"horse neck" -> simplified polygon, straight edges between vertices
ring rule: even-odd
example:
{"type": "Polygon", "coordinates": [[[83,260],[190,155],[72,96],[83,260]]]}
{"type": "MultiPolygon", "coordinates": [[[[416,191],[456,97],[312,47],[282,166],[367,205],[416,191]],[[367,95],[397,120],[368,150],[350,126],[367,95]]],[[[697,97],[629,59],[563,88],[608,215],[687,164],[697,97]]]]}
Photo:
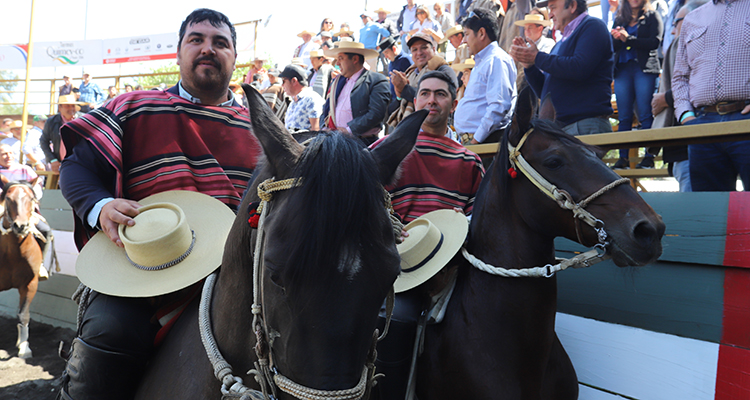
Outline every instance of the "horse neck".
{"type": "Polygon", "coordinates": [[[525,222],[520,212],[516,208],[511,193],[504,196],[496,185],[492,184],[493,175],[499,173],[496,169],[488,171],[484,179],[489,184],[478,207],[475,207],[472,219],[471,231],[467,249],[475,256],[486,263],[509,269],[527,268],[545,264],[554,261],[554,237],[542,232],[536,231],[525,222]]]}

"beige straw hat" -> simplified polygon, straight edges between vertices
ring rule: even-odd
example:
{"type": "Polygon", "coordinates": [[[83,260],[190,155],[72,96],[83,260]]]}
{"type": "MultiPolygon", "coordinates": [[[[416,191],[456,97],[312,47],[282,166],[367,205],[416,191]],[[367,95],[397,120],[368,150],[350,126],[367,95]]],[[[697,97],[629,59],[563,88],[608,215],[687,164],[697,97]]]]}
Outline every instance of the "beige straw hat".
{"type": "Polygon", "coordinates": [[[76,273],[81,282],[95,291],[114,296],[131,297],[151,297],[173,292],[189,286],[204,278],[220,266],[225,242],[235,217],[234,213],[222,202],[207,195],[191,191],[167,191],[150,196],[139,201],[143,206],[135,218],[135,226],[119,225],[119,234],[125,248],[118,247],[102,232],[97,233],[82,249],[76,263],[76,273]]]}
{"type": "Polygon", "coordinates": [[[425,214],[406,225],[405,229],[409,234],[397,248],[401,258],[401,272],[394,284],[394,292],[399,293],[417,287],[428,280],[437,273],[449,262],[462,246],[468,233],[468,220],[464,214],[451,209],[442,209],[425,214]]]}
{"type": "Polygon", "coordinates": [[[544,15],[534,14],[526,14],[523,20],[514,21],[514,25],[519,26],[524,26],[528,24],[535,24],[545,26],[551,26],[553,21],[545,20],[544,15]]]}
{"type": "Polygon", "coordinates": [[[340,41],[337,47],[332,49],[328,49],[324,50],[324,54],[329,57],[336,57],[340,53],[353,53],[362,55],[366,59],[375,58],[379,56],[379,53],[375,50],[370,49],[366,49],[363,44],[359,42],[347,41],[340,41]]]}
{"type": "Polygon", "coordinates": [[[72,104],[76,106],[76,111],[80,111],[81,109],[80,105],[84,105],[88,104],[88,103],[77,101],[77,100],[74,94],[70,94],[66,95],[63,95],[59,96],[57,105],[68,104],[72,104]]]}
{"type": "Polygon", "coordinates": [[[459,72],[463,71],[466,69],[473,69],[475,66],[475,60],[471,58],[464,60],[464,63],[452,64],[451,67],[454,71],[459,72]]]}

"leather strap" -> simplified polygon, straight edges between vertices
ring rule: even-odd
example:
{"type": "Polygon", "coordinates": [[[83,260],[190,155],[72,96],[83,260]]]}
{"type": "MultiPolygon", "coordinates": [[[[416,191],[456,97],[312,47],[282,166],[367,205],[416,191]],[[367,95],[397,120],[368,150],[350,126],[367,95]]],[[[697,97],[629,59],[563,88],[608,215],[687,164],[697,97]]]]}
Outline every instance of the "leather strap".
{"type": "Polygon", "coordinates": [[[708,113],[708,112],[715,113],[722,115],[728,114],[743,110],[746,105],[750,104],[750,100],[740,100],[738,101],[720,102],[714,105],[706,106],[698,108],[701,112],[708,113]]]}

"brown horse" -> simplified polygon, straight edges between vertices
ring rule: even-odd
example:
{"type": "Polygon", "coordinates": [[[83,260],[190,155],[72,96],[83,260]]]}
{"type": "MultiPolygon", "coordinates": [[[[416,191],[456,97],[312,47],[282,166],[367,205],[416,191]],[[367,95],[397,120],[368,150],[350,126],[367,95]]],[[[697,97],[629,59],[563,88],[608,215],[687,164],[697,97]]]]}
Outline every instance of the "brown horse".
{"type": "MultiPolygon", "coordinates": [[[[521,269],[555,264],[554,238],[560,236],[591,246],[602,243],[617,266],[641,266],[654,261],[661,253],[661,241],[665,228],[661,219],[629,185],[603,163],[597,150],[564,133],[552,121],[532,118],[536,100],[527,89],[520,94],[513,122],[506,132],[493,163],[488,169],[477,195],[466,250],[484,263],[516,272],[521,269]],[[570,196],[565,206],[582,205],[595,219],[599,232],[575,219],[570,210],[563,208],[546,196],[522,172],[518,161],[509,162],[509,145],[520,153],[542,177],[570,196]]],[[[577,399],[579,386],[573,366],[555,333],[556,299],[556,277],[504,277],[483,272],[463,260],[459,266],[455,288],[442,323],[427,326],[424,341],[424,352],[418,360],[416,393],[420,400],[456,399],[577,399]]],[[[553,119],[552,114],[539,116],[553,119]]]]}
{"type": "Polygon", "coordinates": [[[42,252],[37,241],[32,233],[34,226],[31,220],[36,200],[31,184],[20,182],[8,182],[6,178],[1,177],[4,189],[0,197],[0,201],[3,205],[2,216],[0,220],[0,291],[16,288],[19,293],[19,317],[17,346],[19,350],[18,356],[22,358],[29,358],[33,355],[28,343],[29,332],[28,327],[30,316],[29,308],[37,290],[40,268],[42,261],[42,252]]]}
{"type": "MultiPolygon", "coordinates": [[[[379,309],[399,272],[399,259],[394,240],[394,227],[390,219],[383,184],[389,181],[403,158],[411,151],[426,111],[412,114],[375,150],[367,150],[353,137],[336,132],[320,133],[304,147],[296,142],[270,110],[260,94],[246,86],[253,131],[266,154],[266,163],[255,172],[227,240],[222,264],[209,306],[191,304],[175,325],[149,366],[136,397],[140,399],[221,399],[223,389],[239,398],[240,385],[234,376],[219,382],[201,341],[199,319],[203,309],[210,313],[209,324],[219,351],[227,363],[253,392],[243,392],[251,399],[263,398],[262,385],[245,375],[248,370],[260,370],[268,393],[279,399],[305,398],[322,393],[339,398],[362,398],[373,379],[365,365],[373,361],[373,340],[379,309]],[[260,187],[271,193],[273,185],[287,183],[264,204],[257,194],[260,187]],[[263,214],[256,229],[248,221],[254,210],[263,214]],[[269,369],[257,362],[259,355],[268,355],[269,369]],[[256,253],[256,241],[262,232],[261,253],[256,253]],[[257,254],[259,276],[252,271],[257,254]],[[298,390],[307,395],[291,395],[298,390]],[[257,209],[260,201],[264,211],[257,209]]],[[[224,377],[226,369],[216,373],[224,377]]]]}

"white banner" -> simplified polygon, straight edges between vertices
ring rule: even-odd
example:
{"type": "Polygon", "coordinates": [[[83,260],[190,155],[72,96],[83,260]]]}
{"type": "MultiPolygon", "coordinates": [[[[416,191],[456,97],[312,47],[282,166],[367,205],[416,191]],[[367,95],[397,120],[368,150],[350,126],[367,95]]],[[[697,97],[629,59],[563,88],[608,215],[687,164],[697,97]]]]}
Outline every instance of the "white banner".
{"type": "Polygon", "coordinates": [[[48,67],[71,66],[98,65],[102,64],[102,40],[88,40],[86,41],[43,42],[34,43],[33,59],[32,63],[33,67],[48,67]]]}
{"type": "Polygon", "coordinates": [[[102,40],[102,47],[103,63],[106,64],[144,61],[176,58],[178,35],[174,33],[149,35],[134,37],[102,40]]]}

